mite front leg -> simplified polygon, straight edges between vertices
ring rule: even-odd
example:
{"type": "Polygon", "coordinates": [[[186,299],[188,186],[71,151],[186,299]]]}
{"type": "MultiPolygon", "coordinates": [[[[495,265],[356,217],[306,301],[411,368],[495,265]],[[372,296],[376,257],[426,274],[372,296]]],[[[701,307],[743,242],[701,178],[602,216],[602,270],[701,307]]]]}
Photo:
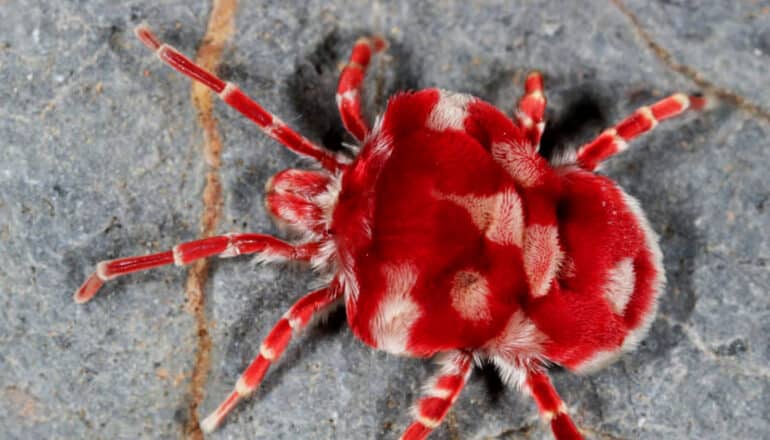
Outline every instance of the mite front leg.
{"type": "Polygon", "coordinates": [[[145,25],[140,25],[135,30],[137,37],[149,48],[154,51],[162,61],[177,71],[203,84],[213,91],[226,103],[254,122],[265,134],[274,139],[296,153],[313,158],[326,169],[333,172],[341,170],[344,166],[331,154],[290,128],[278,118],[266,110],[239,89],[235,84],[224,81],[212,73],[205,70],[174,48],[162,42],[145,25]]]}
{"type": "Polygon", "coordinates": [[[387,45],[383,38],[375,36],[370,38],[361,38],[354,45],[349,61],[344,68],[340,76],[336,98],[337,104],[343,124],[348,131],[352,135],[360,142],[365,138],[370,129],[361,112],[361,86],[373,54],[384,50],[387,45]]]}
{"type": "Polygon", "coordinates": [[[595,169],[601,162],[618,153],[625,151],[628,147],[627,142],[655,128],[660,121],[680,115],[687,109],[701,110],[708,104],[706,98],[699,96],[688,96],[682,93],[678,93],[661,100],[649,107],[645,106],[638,109],[631,115],[612,128],[606,130],[591,142],[580,147],[577,154],[578,164],[583,168],[590,171],[595,169]]]}
{"type": "Polygon", "coordinates": [[[224,257],[259,253],[265,260],[293,260],[308,261],[318,252],[318,243],[312,243],[296,246],[287,243],[268,235],[252,233],[236,233],[212,237],[179,244],[169,251],[142,256],[135,256],[100,262],[96,265],[96,270],[82,285],[74,295],[74,300],[78,303],[85,303],[95,295],[105,282],[126,274],[172,264],[182,266],[199,259],[217,255],[224,257]]]}
{"type": "Polygon", "coordinates": [[[546,104],[542,75],[536,71],[530,73],[525,80],[525,94],[519,101],[516,113],[516,119],[520,127],[524,129],[527,137],[535,148],[539,147],[540,140],[545,126],[544,119],[546,104]]]}
{"type": "Polygon", "coordinates": [[[535,401],[541,415],[550,425],[553,433],[556,440],[582,440],[583,437],[578,430],[567,413],[565,405],[556,391],[548,376],[545,372],[535,371],[530,371],[526,379],[525,386],[535,401]]]}
{"type": "Polygon", "coordinates": [[[407,428],[400,440],[421,440],[426,438],[435,428],[439,426],[462,390],[470,374],[472,367],[472,355],[461,352],[453,352],[439,356],[440,371],[429,383],[425,388],[425,396],[420,398],[413,408],[415,421],[407,428]]]}
{"type": "Polygon", "coordinates": [[[249,396],[259,385],[263,379],[270,365],[279,359],[292,337],[292,331],[295,335],[304,328],[315,315],[331,306],[341,298],[340,289],[324,288],[308,294],[295,303],[277,323],[262,343],[259,354],[246,369],[238,380],[231,394],[220,404],[216,410],[202,421],[200,425],[203,432],[212,432],[241,399],[249,396]]]}

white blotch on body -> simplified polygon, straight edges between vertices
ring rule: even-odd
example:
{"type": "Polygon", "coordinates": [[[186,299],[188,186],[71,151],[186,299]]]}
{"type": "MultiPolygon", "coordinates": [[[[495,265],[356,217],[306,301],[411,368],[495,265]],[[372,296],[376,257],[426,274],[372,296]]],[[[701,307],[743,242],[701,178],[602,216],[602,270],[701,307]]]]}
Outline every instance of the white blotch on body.
{"type": "Polygon", "coordinates": [[[499,142],[492,145],[491,153],[494,160],[502,166],[517,183],[526,188],[535,186],[540,180],[542,173],[537,162],[537,154],[534,148],[526,145],[521,145],[504,142],[499,142]]]}
{"type": "Polygon", "coordinates": [[[453,307],[463,319],[474,321],[482,321],[489,320],[491,316],[488,299],[490,293],[489,284],[482,274],[478,272],[462,270],[455,274],[450,293],[453,307]]]}
{"type": "Polygon", "coordinates": [[[521,247],[524,227],[524,219],[521,199],[513,189],[506,189],[501,192],[488,196],[444,194],[438,194],[437,198],[451,201],[467,210],[473,222],[481,232],[485,233],[486,237],[493,242],[506,245],[515,245],[521,247]]]}
{"type": "Polygon", "coordinates": [[[407,354],[407,346],[412,326],[421,315],[419,305],[412,299],[411,292],[415,285],[417,278],[417,271],[415,267],[407,262],[396,265],[388,265],[383,268],[386,283],[385,294],[371,323],[370,329],[377,347],[385,351],[395,354],[407,354]]]}
{"type": "Polygon", "coordinates": [[[635,282],[635,275],[633,263],[633,259],[629,257],[618,262],[613,268],[608,271],[606,283],[604,287],[604,294],[611,307],[616,314],[622,315],[625,308],[631,297],[634,290],[635,282]]]}
{"type": "Polygon", "coordinates": [[[474,100],[473,96],[443,90],[439,90],[439,101],[436,103],[427,119],[426,123],[426,127],[440,132],[448,129],[457,130],[464,130],[464,122],[467,117],[467,106],[474,100]]]}
{"type": "Polygon", "coordinates": [[[563,257],[559,244],[558,230],[556,226],[548,225],[533,225],[526,228],[524,243],[524,267],[532,295],[536,297],[540,297],[548,293],[552,282],[556,275],[563,257]]]}

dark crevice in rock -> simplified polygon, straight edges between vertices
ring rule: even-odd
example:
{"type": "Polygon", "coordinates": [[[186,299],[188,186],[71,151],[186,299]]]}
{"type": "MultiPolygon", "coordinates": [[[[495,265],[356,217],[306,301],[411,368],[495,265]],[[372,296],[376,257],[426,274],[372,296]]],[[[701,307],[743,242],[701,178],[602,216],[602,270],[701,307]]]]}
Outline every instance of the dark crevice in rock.
{"type": "Polygon", "coordinates": [[[548,160],[563,154],[567,148],[575,148],[574,144],[579,135],[589,132],[596,131],[608,125],[608,120],[602,108],[602,101],[589,90],[576,90],[573,97],[569,97],[566,106],[556,117],[548,118],[540,145],[539,153],[548,160]]]}
{"type": "Polygon", "coordinates": [[[303,117],[298,123],[300,132],[312,139],[320,139],[323,146],[333,151],[339,151],[343,149],[342,143],[354,140],[345,130],[338,112],[335,99],[339,72],[337,68],[338,63],[343,62],[346,55],[337,50],[341,38],[336,29],[325,35],[315,48],[298,63],[294,73],[287,81],[287,94],[292,105],[303,117]]]}
{"type": "Polygon", "coordinates": [[[481,367],[477,368],[472,377],[480,377],[484,382],[486,390],[486,395],[492,404],[496,404],[499,402],[501,397],[506,392],[506,386],[503,382],[496,367],[490,363],[484,363],[481,367]]]}
{"type": "Polygon", "coordinates": [[[739,338],[734,340],[727,344],[722,344],[713,349],[714,354],[718,356],[728,356],[730,357],[739,355],[748,351],[749,349],[747,341],[739,338]]]}

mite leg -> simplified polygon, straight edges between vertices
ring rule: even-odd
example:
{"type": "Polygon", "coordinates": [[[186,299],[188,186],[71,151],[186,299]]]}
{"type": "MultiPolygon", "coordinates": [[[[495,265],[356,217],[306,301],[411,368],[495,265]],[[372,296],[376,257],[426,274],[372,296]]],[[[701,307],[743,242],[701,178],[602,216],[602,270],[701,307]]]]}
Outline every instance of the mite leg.
{"type": "Polygon", "coordinates": [[[525,94],[520,100],[516,112],[516,120],[520,126],[524,129],[527,137],[536,149],[539,145],[541,136],[545,127],[544,119],[546,104],[542,75],[536,71],[529,74],[525,81],[525,94]]]}
{"type": "Polygon", "coordinates": [[[655,128],[658,122],[679,115],[689,108],[696,110],[702,109],[708,104],[705,97],[677,93],[657,102],[651,106],[645,106],[638,109],[631,115],[612,128],[606,130],[591,142],[580,147],[577,154],[578,164],[583,168],[590,171],[595,169],[599,164],[608,158],[627,149],[627,142],[655,128]]]}
{"type": "Polygon", "coordinates": [[[344,68],[340,76],[336,97],[337,104],[345,129],[359,141],[363,141],[370,129],[361,112],[361,86],[372,55],[385,49],[387,45],[385,40],[377,36],[369,38],[360,38],[353,47],[349,61],[344,68]]]}
{"type": "Polygon", "coordinates": [[[420,398],[413,408],[415,421],[408,427],[400,440],[421,440],[426,438],[442,421],[461,392],[470,374],[472,367],[472,356],[466,353],[458,352],[453,352],[441,356],[438,360],[440,370],[425,387],[425,396],[420,398]]]}
{"type": "Polygon", "coordinates": [[[201,67],[172,47],[162,42],[145,26],[141,25],[135,29],[136,36],[148,47],[153,50],[162,61],[174,69],[190,78],[207,86],[229,105],[254,122],[264,133],[298,154],[308,156],[316,160],[326,169],[333,172],[341,170],[344,166],[331,154],[299,134],[246,95],[235,84],[224,81],[201,67]]]}
{"type": "Polygon", "coordinates": [[[578,430],[567,413],[565,405],[557,393],[546,372],[530,371],[527,376],[525,383],[526,388],[535,401],[542,417],[549,422],[553,433],[556,440],[582,440],[583,437],[578,430]]]}
{"type": "Polygon", "coordinates": [[[212,237],[179,244],[171,250],[159,253],[142,256],[135,256],[100,262],[96,265],[96,270],[82,285],[74,295],[74,300],[79,303],[87,302],[94,296],[105,282],[126,274],[171,264],[182,266],[195,260],[216,255],[223,257],[229,257],[245,254],[260,253],[265,260],[294,260],[309,261],[317,252],[319,243],[312,243],[296,246],[287,243],[268,235],[252,233],[236,233],[212,237]]]}
{"type": "Polygon", "coordinates": [[[326,310],[340,299],[342,295],[335,293],[341,289],[334,289],[324,288],[308,294],[295,303],[276,324],[262,343],[259,354],[241,375],[230,395],[219,405],[217,409],[202,421],[200,425],[203,432],[212,432],[243,397],[247,397],[258,387],[265,375],[270,365],[281,356],[293,335],[301,331],[318,312],[326,310]]]}

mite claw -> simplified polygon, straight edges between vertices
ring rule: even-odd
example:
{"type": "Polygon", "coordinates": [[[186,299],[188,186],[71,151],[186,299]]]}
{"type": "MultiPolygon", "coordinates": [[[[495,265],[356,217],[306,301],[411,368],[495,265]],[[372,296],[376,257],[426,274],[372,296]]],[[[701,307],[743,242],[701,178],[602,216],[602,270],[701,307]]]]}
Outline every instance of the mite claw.
{"type": "Polygon", "coordinates": [[[92,273],[86,280],[76,292],[73,298],[76,303],[81,304],[86,302],[90,300],[98,291],[102,287],[104,283],[98,276],[97,273],[92,273]]]}
{"type": "Polygon", "coordinates": [[[241,397],[236,391],[233,391],[226,400],[222,402],[218,408],[203,420],[200,423],[200,429],[206,433],[214,431],[219,425],[224,418],[236,405],[240,401],[241,397]]]}
{"type": "Polygon", "coordinates": [[[161,42],[157,38],[152,32],[146,24],[141,24],[134,29],[135,34],[141,42],[153,51],[157,51],[161,46],[161,42]]]}
{"type": "Polygon", "coordinates": [[[215,413],[212,413],[203,420],[201,421],[200,426],[201,430],[205,433],[211,433],[217,428],[219,421],[215,413]]]}
{"type": "Polygon", "coordinates": [[[383,37],[378,35],[375,35],[371,37],[373,44],[375,54],[376,53],[382,52],[386,50],[389,46],[388,40],[383,37]]]}

